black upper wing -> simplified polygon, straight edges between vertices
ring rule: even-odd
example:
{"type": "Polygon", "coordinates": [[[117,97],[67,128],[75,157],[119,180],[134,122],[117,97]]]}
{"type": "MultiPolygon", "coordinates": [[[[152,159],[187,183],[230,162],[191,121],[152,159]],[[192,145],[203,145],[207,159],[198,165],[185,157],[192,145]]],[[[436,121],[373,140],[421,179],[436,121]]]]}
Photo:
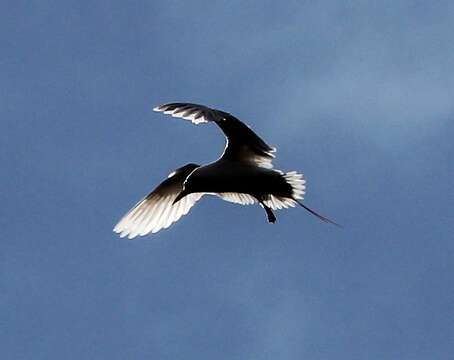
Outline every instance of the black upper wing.
{"type": "Polygon", "coordinates": [[[187,103],[170,103],[155,107],[154,110],[160,112],[171,115],[174,117],[186,119],[196,124],[208,122],[215,122],[223,131],[227,139],[227,143],[222,156],[223,158],[241,162],[252,163],[265,168],[272,168],[272,160],[274,157],[275,148],[271,147],[267,144],[245,124],[231,114],[220,110],[212,109],[202,105],[187,103]]]}

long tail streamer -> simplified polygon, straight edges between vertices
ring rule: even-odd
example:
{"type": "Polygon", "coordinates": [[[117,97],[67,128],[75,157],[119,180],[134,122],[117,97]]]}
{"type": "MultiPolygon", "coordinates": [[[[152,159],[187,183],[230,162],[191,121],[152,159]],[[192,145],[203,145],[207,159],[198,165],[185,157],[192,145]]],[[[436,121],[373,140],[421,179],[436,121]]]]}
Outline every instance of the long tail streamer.
{"type": "Polygon", "coordinates": [[[339,227],[343,227],[342,226],[331,220],[320,214],[319,214],[305,205],[301,202],[295,199],[295,200],[299,205],[312,214],[321,220],[327,223],[329,223],[339,227]]]}

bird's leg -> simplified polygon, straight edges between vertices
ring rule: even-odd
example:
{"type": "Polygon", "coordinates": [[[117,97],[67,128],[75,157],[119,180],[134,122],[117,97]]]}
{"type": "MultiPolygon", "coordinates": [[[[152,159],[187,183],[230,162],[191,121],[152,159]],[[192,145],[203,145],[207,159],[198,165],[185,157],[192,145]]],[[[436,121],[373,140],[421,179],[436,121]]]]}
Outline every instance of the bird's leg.
{"type": "Polygon", "coordinates": [[[273,223],[275,223],[276,219],[276,218],[270,207],[266,206],[263,201],[260,201],[260,203],[264,209],[267,215],[268,222],[273,223]]]}

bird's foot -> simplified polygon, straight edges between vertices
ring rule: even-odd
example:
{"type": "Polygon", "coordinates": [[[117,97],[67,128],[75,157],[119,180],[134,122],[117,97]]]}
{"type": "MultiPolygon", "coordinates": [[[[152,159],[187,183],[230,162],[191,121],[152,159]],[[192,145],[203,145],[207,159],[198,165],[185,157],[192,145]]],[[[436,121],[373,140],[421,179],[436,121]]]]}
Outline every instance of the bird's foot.
{"type": "Polygon", "coordinates": [[[266,210],[268,221],[269,223],[273,223],[273,225],[276,221],[276,218],[274,214],[271,210],[272,209],[266,208],[266,210]]]}

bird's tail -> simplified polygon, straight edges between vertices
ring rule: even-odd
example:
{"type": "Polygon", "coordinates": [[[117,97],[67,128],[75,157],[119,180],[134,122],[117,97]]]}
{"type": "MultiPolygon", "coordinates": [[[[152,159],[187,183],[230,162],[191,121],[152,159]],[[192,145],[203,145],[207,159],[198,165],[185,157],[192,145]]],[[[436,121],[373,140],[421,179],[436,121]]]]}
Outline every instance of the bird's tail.
{"type": "Polygon", "coordinates": [[[291,186],[292,190],[292,196],[296,201],[296,199],[300,199],[302,200],[305,193],[306,186],[305,185],[306,181],[304,178],[303,174],[297,173],[296,171],[292,171],[284,174],[285,181],[291,186]]]}
{"type": "Polygon", "coordinates": [[[296,171],[292,171],[284,174],[285,181],[292,187],[292,196],[293,200],[306,210],[318,218],[323,221],[340,227],[340,225],[324,216],[316,212],[305,205],[302,202],[306,187],[305,185],[306,181],[302,174],[297,173],[296,171]]]}
{"type": "Polygon", "coordinates": [[[295,207],[298,199],[302,200],[305,193],[305,181],[302,174],[297,173],[295,170],[291,172],[281,174],[284,180],[291,188],[291,193],[285,196],[271,195],[264,201],[265,205],[269,206],[273,210],[292,207],[295,207]]]}
{"type": "Polygon", "coordinates": [[[327,223],[329,223],[339,227],[341,227],[342,226],[324,216],[316,212],[305,205],[300,201],[296,199],[295,200],[299,205],[312,214],[321,220],[327,223]]]}

